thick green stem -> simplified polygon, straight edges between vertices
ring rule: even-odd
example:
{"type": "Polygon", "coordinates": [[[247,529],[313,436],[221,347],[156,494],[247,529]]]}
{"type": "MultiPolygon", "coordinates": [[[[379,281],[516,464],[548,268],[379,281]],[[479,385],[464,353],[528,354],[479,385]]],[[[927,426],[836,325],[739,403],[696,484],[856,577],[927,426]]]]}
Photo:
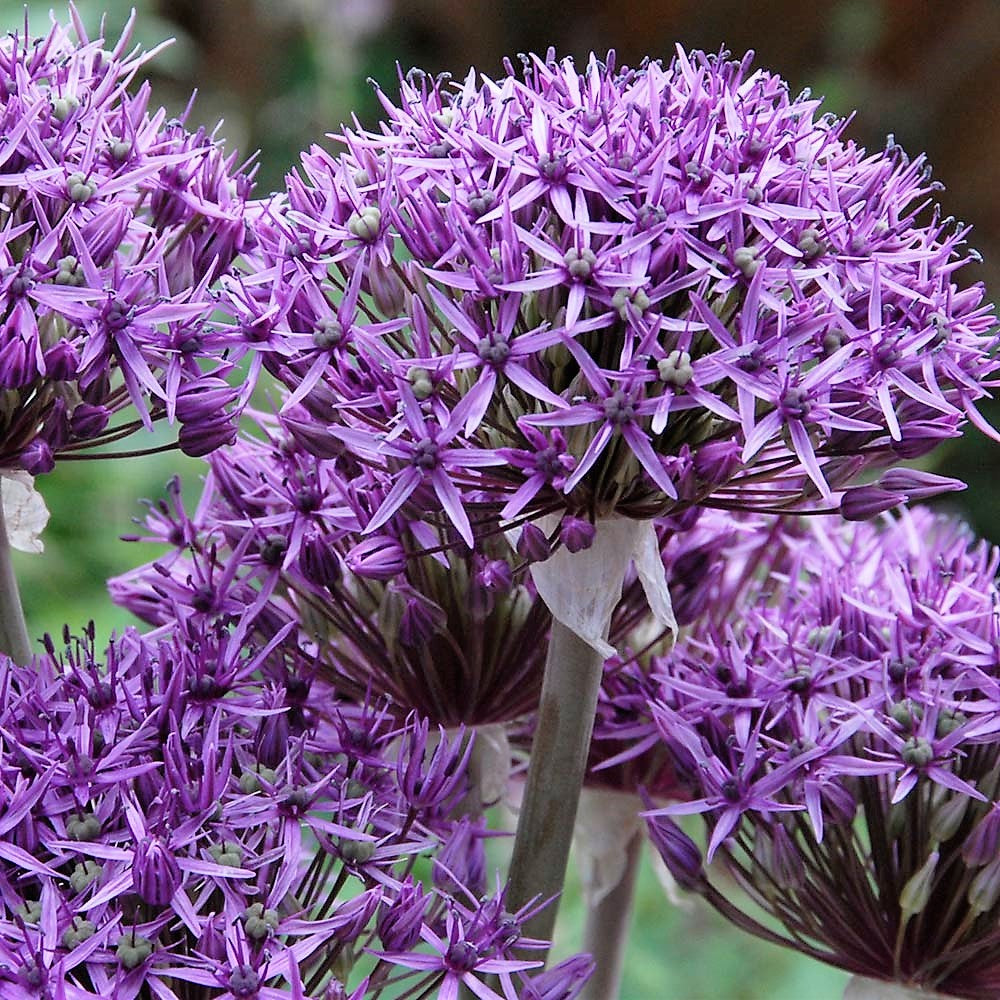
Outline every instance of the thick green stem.
{"type": "Polygon", "coordinates": [[[11,550],[3,514],[2,497],[0,495],[0,652],[7,654],[17,663],[26,664],[31,660],[31,645],[27,630],[16,579],[11,560],[11,550]]]}
{"type": "Polygon", "coordinates": [[[638,830],[626,846],[626,863],[620,882],[594,906],[588,910],[583,950],[590,953],[596,964],[595,972],[580,995],[580,1000],[615,1000],[619,997],[638,869],[644,837],[638,830]]]}
{"type": "MultiPolygon", "coordinates": [[[[543,901],[559,895],[562,891],[582,784],[585,773],[603,667],[603,656],[556,619],[553,623],[530,762],[511,860],[508,908],[515,911],[538,897],[543,901]]],[[[523,931],[529,937],[551,941],[558,905],[554,902],[526,922],[523,931]]],[[[546,952],[531,951],[530,957],[544,960],[546,952]]]]}

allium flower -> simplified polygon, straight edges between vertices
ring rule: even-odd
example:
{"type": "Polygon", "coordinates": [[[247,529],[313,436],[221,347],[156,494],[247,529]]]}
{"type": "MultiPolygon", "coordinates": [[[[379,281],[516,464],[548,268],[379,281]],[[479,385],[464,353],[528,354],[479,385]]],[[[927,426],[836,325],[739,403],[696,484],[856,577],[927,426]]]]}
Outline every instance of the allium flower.
{"type": "Polygon", "coordinates": [[[746,577],[737,616],[723,600],[652,671],[659,691],[649,704],[660,746],[668,750],[689,800],[650,811],[650,836],[680,884],[704,895],[721,913],[752,932],[858,974],[964,997],[991,997],[1000,989],[999,881],[996,877],[998,733],[1000,729],[998,590],[995,582],[1000,555],[952,523],[920,510],[881,525],[772,526],[754,576],[746,577]],[[671,817],[701,812],[709,829],[707,852],[783,930],[764,927],[702,863],[700,850],[671,817]]]}
{"type": "Polygon", "coordinates": [[[830,500],[864,468],[922,454],[970,419],[995,367],[992,311],[978,286],[960,290],[954,275],[968,260],[963,230],[939,219],[923,159],[910,160],[895,146],[870,154],[843,136],[845,123],[823,114],[808,94],[793,99],[780,78],[725,57],[680,51],[668,67],[652,61],[630,71],[592,57],[581,71],[568,60],[525,58],[523,74],[456,83],[414,72],[403,79],[398,104],[379,92],[387,118],[374,132],[348,129],[336,137],[343,151],[310,150],[288,182],[288,198],[262,221],[249,273],[230,287],[244,326],[261,328],[267,366],[293,390],[286,407],[301,406],[311,416],[313,449],[343,449],[374,469],[386,488],[365,529],[378,532],[398,513],[448,526],[470,546],[486,514],[525,519],[563,510],[591,520],[618,513],[643,519],[697,504],[768,510],[830,500]]]}
{"type": "MultiPolygon", "coordinates": [[[[170,499],[150,508],[144,539],[171,546],[173,551],[110,582],[113,599],[154,626],[191,616],[205,623],[237,617],[266,643],[279,629],[292,627],[286,643],[298,646],[342,697],[363,701],[369,691],[385,698],[400,722],[412,711],[441,727],[476,726],[522,719],[536,709],[551,618],[526,569],[550,554],[553,544],[536,526],[528,525],[515,548],[500,533],[484,537],[469,552],[447,545],[446,534],[418,524],[408,531],[359,536],[360,526],[383,495],[364,467],[355,465],[348,455],[324,460],[309,453],[298,439],[257,414],[267,439],[247,438],[209,458],[211,473],[196,512],[185,511],[176,481],[170,486],[170,499]]],[[[723,552],[736,559],[734,535],[749,535],[751,528],[713,514],[700,530],[678,534],[679,524],[662,523],[663,563],[683,615],[709,585],[709,549],[718,570],[723,552]]],[[[652,622],[640,581],[632,571],[611,623],[610,640],[639,648],[663,639],[663,629],[652,622]]]]}
{"type": "Polygon", "coordinates": [[[411,966],[410,995],[446,994],[456,975],[482,995],[518,1000],[512,976],[537,964],[513,956],[526,942],[517,917],[505,914],[502,893],[470,903],[466,888],[415,890],[411,870],[419,854],[437,854],[462,824],[449,816],[469,756],[442,749],[425,761],[427,727],[416,719],[400,726],[385,710],[340,701],[276,640],[259,647],[238,627],[196,630],[179,623],[170,633],[126,634],[97,659],[92,628],[57,656],[54,643],[28,667],[0,658],[0,994],[18,1000],[48,995],[84,1000],[153,997],[172,1000],[378,996],[398,964],[411,966]],[[430,959],[421,943],[449,940],[457,927],[475,959],[430,959]],[[503,974],[503,993],[494,993],[482,980],[495,971],[503,974]],[[422,794],[414,788],[420,772],[429,779],[422,794]]]}
{"type": "Polygon", "coordinates": [[[70,28],[54,23],[44,38],[34,40],[28,30],[11,32],[0,45],[0,124],[5,140],[0,156],[0,299],[5,317],[0,334],[0,468],[19,468],[33,474],[49,471],[58,457],[120,439],[163,418],[181,423],[181,448],[196,456],[234,437],[236,413],[245,397],[224,382],[241,341],[211,318],[219,303],[214,286],[249,242],[245,214],[253,173],[224,152],[217,138],[151,108],[149,84],[128,90],[152,54],[128,50],[132,20],[112,48],[87,35],[73,7],[70,28]]]}
{"type": "Polygon", "coordinates": [[[386,700],[400,722],[413,710],[433,724],[447,727],[484,725],[520,718],[536,708],[551,615],[537,598],[525,571],[528,564],[500,534],[481,540],[472,551],[459,552],[429,526],[417,536],[434,554],[412,553],[412,537],[385,532],[361,538],[359,528],[383,495],[366,470],[348,459],[318,459],[285,433],[265,422],[270,440],[245,439],[211,459],[212,472],[196,512],[189,516],[178,503],[153,508],[147,537],[177,546],[174,552],[111,582],[113,598],[156,626],[176,617],[194,615],[205,621],[236,615],[266,641],[280,629],[292,629],[287,644],[298,646],[342,697],[362,702],[369,691],[386,700]]]}

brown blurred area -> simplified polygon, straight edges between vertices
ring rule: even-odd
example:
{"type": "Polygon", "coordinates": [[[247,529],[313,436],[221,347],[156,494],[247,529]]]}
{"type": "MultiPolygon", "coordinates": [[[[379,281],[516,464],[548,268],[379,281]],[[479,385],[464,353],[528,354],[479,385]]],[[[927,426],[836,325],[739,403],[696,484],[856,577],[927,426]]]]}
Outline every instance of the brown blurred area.
{"type": "MultiPolygon", "coordinates": [[[[392,94],[397,63],[463,76],[471,65],[490,76],[501,71],[502,56],[547,49],[581,58],[615,48],[619,63],[635,64],[646,56],[669,59],[677,42],[688,48],[755,50],[758,64],[781,74],[795,91],[807,87],[826,98],[826,108],[841,116],[857,111],[848,133],[871,149],[883,146],[889,133],[912,155],[925,151],[937,177],[948,187],[941,200],[947,212],[975,226],[970,242],[984,255],[985,264],[964,271],[964,280],[986,280],[995,301],[1000,293],[1000,101],[1000,0],[829,0],[821,4],[792,0],[638,0],[557,2],[553,0],[415,0],[257,0],[157,0],[158,14],[175,23],[191,43],[190,82],[217,93],[220,107],[239,110],[240,146],[262,148],[264,184],[276,186],[301,149],[355,114],[368,125],[377,121],[378,109],[364,78],[374,77],[392,94]]],[[[961,444],[949,445],[937,469],[973,482],[965,508],[980,529],[1000,538],[993,524],[992,469],[1000,456],[1000,447],[971,431],[961,444]]],[[[1000,407],[991,408],[990,419],[1000,423],[1000,407]]]]}
{"type": "Polygon", "coordinates": [[[559,55],[583,56],[615,49],[620,63],[635,64],[646,56],[669,59],[677,42],[687,47],[757,52],[758,64],[780,73],[795,87],[826,95],[830,110],[842,115],[858,110],[850,132],[870,146],[880,146],[890,132],[911,153],[926,151],[937,176],[948,186],[947,208],[960,218],[976,221],[976,245],[990,258],[1000,258],[1000,90],[992,84],[1000,77],[1000,0],[831,0],[821,5],[792,0],[725,2],[721,0],[576,0],[571,4],[549,0],[412,0],[403,3],[339,2],[216,0],[159,0],[159,12],[196,43],[191,80],[231,97],[248,121],[247,137],[267,151],[275,101],[293,113],[281,130],[315,126],[313,137],[356,111],[370,120],[376,111],[362,80],[372,74],[391,91],[394,58],[403,66],[461,75],[472,65],[488,75],[499,71],[502,57],[554,47],[559,55]],[[330,36],[357,26],[357,7],[378,7],[377,24],[370,26],[349,59],[360,80],[360,107],[339,106],[337,117],[317,122],[315,110],[283,100],[296,72],[287,62],[310,48],[303,36],[315,31],[322,46],[330,36]]]}

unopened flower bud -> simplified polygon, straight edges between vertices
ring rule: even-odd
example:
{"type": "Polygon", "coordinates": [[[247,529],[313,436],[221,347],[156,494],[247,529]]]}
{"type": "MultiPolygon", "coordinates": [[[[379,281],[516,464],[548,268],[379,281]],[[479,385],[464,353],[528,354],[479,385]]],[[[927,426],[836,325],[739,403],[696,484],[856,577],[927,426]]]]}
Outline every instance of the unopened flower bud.
{"type": "Polygon", "coordinates": [[[906,803],[901,800],[890,805],[887,816],[886,825],[887,834],[890,840],[899,840],[904,836],[909,818],[906,803]]]}
{"type": "Polygon", "coordinates": [[[975,913],[983,913],[992,909],[1000,896],[1000,857],[997,857],[980,869],[972,880],[967,891],[967,899],[971,910],[975,913]]]}
{"type": "Polygon", "coordinates": [[[373,535],[363,540],[351,548],[344,559],[351,572],[361,578],[386,581],[402,573],[406,565],[406,554],[398,539],[387,535],[373,535]]]}
{"type": "Polygon", "coordinates": [[[331,588],[335,586],[343,576],[339,558],[324,536],[314,532],[303,539],[299,553],[298,566],[306,580],[319,587],[331,588]]]}
{"type": "Polygon", "coordinates": [[[462,891],[463,887],[470,892],[478,893],[484,890],[486,877],[486,861],[482,838],[486,835],[484,823],[462,817],[432,863],[432,882],[435,887],[447,893],[462,891]]]}
{"type": "Polygon", "coordinates": [[[846,521],[862,521],[871,519],[904,503],[908,499],[905,494],[886,490],[873,485],[847,489],[843,494],[840,504],[840,512],[846,521]]]}
{"type": "Polygon", "coordinates": [[[594,524],[587,520],[566,515],[562,520],[559,531],[560,540],[570,553],[574,553],[589,549],[593,542],[596,534],[596,528],[594,524]]]}
{"type": "Polygon", "coordinates": [[[146,837],[139,841],[135,849],[133,864],[133,887],[141,899],[154,906],[165,906],[170,903],[182,880],[181,872],[176,859],[166,843],[160,837],[146,837]]]}
{"type": "Polygon", "coordinates": [[[951,794],[932,814],[929,825],[929,833],[931,841],[936,844],[947,842],[956,834],[965,816],[969,800],[966,796],[959,794],[951,794]]]}
{"type": "Polygon", "coordinates": [[[593,959],[588,955],[582,954],[563,961],[535,976],[525,984],[520,993],[521,1000],[565,1000],[578,996],[583,986],[593,974],[595,967],[593,959]]]}
{"type": "Polygon", "coordinates": [[[49,379],[56,381],[65,381],[75,378],[78,372],[80,359],[75,347],[68,341],[63,339],[47,350],[44,355],[45,371],[49,379]]]}
{"type": "Polygon", "coordinates": [[[380,259],[376,258],[370,263],[367,273],[368,281],[372,296],[382,316],[387,317],[395,317],[402,314],[406,305],[406,290],[399,276],[390,268],[381,263],[380,259]]]}
{"type": "MultiPolygon", "coordinates": [[[[337,951],[333,960],[329,966],[334,983],[346,983],[350,977],[357,960],[357,957],[351,944],[346,942],[337,951]]],[[[342,995],[346,998],[346,989],[342,995]]]]}
{"type": "Polygon", "coordinates": [[[226,938],[222,918],[218,915],[206,917],[203,921],[202,931],[198,938],[197,949],[198,954],[203,955],[207,958],[220,962],[225,960],[227,953],[226,938]]]}
{"type": "Polygon", "coordinates": [[[70,430],[73,437],[79,440],[87,440],[98,436],[107,426],[110,420],[111,411],[104,406],[81,403],[74,407],[70,419],[70,430]]]}
{"type": "Polygon", "coordinates": [[[647,818],[650,838],[677,884],[683,889],[695,892],[699,891],[704,880],[702,856],[696,844],[680,827],[676,822],[666,816],[652,816],[647,818]]]}
{"type": "Polygon", "coordinates": [[[939,852],[933,851],[921,867],[907,880],[900,893],[899,902],[903,923],[907,922],[911,917],[922,912],[928,903],[939,858],[939,852]]]}
{"type": "Polygon", "coordinates": [[[231,444],[236,440],[237,430],[234,416],[225,412],[213,419],[182,425],[178,434],[178,442],[181,452],[190,457],[204,457],[220,448],[231,444]]]}
{"type": "Polygon", "coordinates": [[[37,438],[21,451],[18,460],[19,465],[32,476],[38,476],[52,471],[55,465],[55,459],[49,444],[43,440],[37,438]]]}
{"type": "MultiPolygon", "coordinates": [[[[761,862],[770,877],[778,888],[785,890],[798,888],[805,883],[805,868],[801,854],[792,840],[782,823],[775,823],[766,834],[762,829],[758,834],[757,840],[766,842],[767,848],[761,862]]],[[[758,846],[755,842],[755,853],[758,846]]]]}
{"type": "Polygon", "coordinates": [[[419,884],[408,881],[403,883],[393,902],[382,902],[376,920],[376,930],[383,945],[387,950],[400,952],[409,951],[420,941],[420,931],[430,898],[419,884]]]}
{"type": "Polygon", "coordinates": [[[399,641],[404,645],[419,647],[434,635],[443,630],[447,623],[447,616],[444,610],[435,602],[411,588],[407,587],[402,595],[405,599],[399,622],[399,641]]]}
{"type": "Polygon", "coordinates": [[[832,825],[847,826],[853,822],[857,809],[857,802],[849,790],[840,781],[832,780],[823,785],[821,791],[821,801],[824,814],[832,825]]]}
{"type": "Polygon", "coordinates": [[[694,456],[694,470],[698,477],[705,482],[721,484],[727,482],[740,467],[742,449],[734,439],[712,442],[699,446],[694,456]]]}
{"type": "Polygon", "coordinates": [[[988,863],[1000,854],[1000,806],[994,804],[982,819],[975,825],[963,844],[961,852],[964,861],[970,867],[978,867],[988,863]]]}
{"type": "Polygon", "coordinates": [[[924,424],[920,426],[903,428],[901,440],[892,442],[891,447],[892,452],[901,459],[912,460],[919,458],[936,448],[944,440],[955,437],[957,433],[954,426],[944,419],[940,419],[931,424],[924,424]]]}
{"type": "Polygon", "coordinates": [[[523,525],[516,547],[518,555],[528,563],[545,561],[551,554],[551,549],[547,537],[543,531],[533,523],[523,525]]]}
{"type": "Polygon", "coordinates": [[[924,500],[948,492],[962,491],[968,486],[960,480],[915,469],[896,468],[887,471],[880,477],[878,485],[886,490],[905,494],[910,501],[924,500]]]}

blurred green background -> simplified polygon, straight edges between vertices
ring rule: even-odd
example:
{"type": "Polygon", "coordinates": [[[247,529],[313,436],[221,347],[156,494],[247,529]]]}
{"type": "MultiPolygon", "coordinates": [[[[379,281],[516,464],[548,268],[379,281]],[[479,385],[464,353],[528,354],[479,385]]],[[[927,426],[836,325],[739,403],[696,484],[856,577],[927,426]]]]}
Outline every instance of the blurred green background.
{"type": "MultiPolygon", "coordinates": [[[[972,240],[986,262],[964,276],[1000,289],[1000,94],[991,84],[1000,74],[1000,2],[994,0],[866,0],[722,2],[718,0],[578,0],[570,5],[549,0],[427,0],[401,3],[384,0],[138,0],[137,41],[148,47],[170,36],[177,40],[150,68],[159,101],[178,111],[197,87],[194,123],[218,122],[231,147],[261,151],[261,188],[277,188],[302,149],[355,114],[366,125],[378,120],[369,76],[392,92],[398,64],[463,75],[471,64],[489,75],[498,72],[501,56],[554,46],[561,55],[618,50],[620,62],[635,63],[645,55],[669,58],[675,43],[710,49],[756,50],[759,64],[781,73],[795,90],[810,86],[837,115],[857,111],[849,133],[870,147],[882,146],[889,131],[912,155],[924,150],[948,189],[943,198],[947,211],[976,224],[972,240]]],[[[189,497],[198,494],[200,464],[171,453],[126,463],[65,462],[40,484],[52,512],[44,556],[17,558],[30,629],[35,635],[94,619],[103,634],[128,623],[128,616],[109,605],[104,580],[155,554],[117,540],[142,513],[138,498],[161,496],[166,479],[180,472],[189,497]]],[[[622,995],[629,1000],[837,1000],[846,976],[733,931],[695,900],[683,910],[666,900],[645,861],[622,995]]],[[[935,470],[966,479],[972,488],[957,499],[958,509],[982,533],[997,540],[993,481],[999,449],[974,431],[937,454],[935,470]]],[[[567,955],[580,945],[582,914],[579,887],[571,881],[560,922],[557,951],[567,955]]],[[[133,3],[81,0],[78,5],[86,25],[97,32],[103,10],[108,14],[107,37],[116,36],[133,3]]],[[[5,31],[24,23],[23,3],[0,0],[0,25],[5,31]]],[[[50,3],[27,3],[33,34],[44,32],[50,3]]],[[[987,413],[998,424],[1000,408],[987,413]]]]}

